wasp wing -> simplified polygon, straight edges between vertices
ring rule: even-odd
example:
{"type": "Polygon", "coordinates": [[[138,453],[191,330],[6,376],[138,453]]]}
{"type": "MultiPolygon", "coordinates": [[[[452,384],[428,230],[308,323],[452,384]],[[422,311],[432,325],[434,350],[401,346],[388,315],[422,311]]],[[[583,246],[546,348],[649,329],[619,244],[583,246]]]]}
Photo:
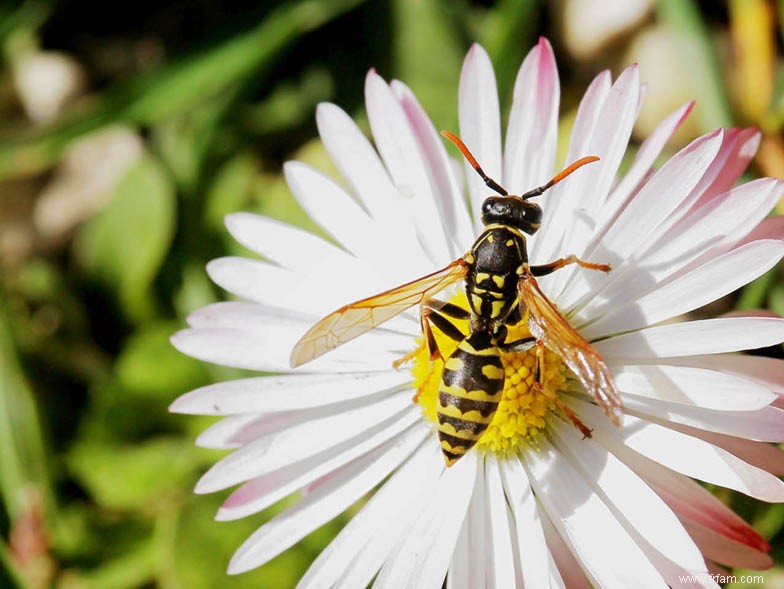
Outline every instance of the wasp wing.
{"type": "Polygon", "coordinates": [[[547,347],[561,356],[567,366],[577,377],[591,396],[595,399],[615,425],[619,425],[622,412],[622,403],[609,368],[595,348],[573,328],[541,290],[533,275],[527,274],[520,279],[518,286],[519,298],[529,311],[529,326],[533,335],[542,340],[547,347]]]}
{"type": "Polygon", "coordinates": [[[431,297],[451,284],[465,277],[468,270],[468,264],[462,259],[458,259],[442,269],[400,286],[342,307],[324,318],[309,330],[295,345],[290,356],[290,365],[294,367],[304,364],[378,326],[409,308],[431,297]]]}

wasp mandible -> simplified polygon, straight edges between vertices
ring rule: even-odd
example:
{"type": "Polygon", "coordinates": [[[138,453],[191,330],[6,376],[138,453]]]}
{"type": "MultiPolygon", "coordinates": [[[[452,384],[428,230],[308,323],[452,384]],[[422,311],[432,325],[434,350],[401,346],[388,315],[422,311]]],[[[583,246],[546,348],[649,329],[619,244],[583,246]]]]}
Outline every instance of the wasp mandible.
{"type": "MultiPolygon", "coordinates": [[[[419,305],[421,324],[431,360],[441,357],[433,331],[433,326],[457,343],[457,347],[444,361],[438,404],[439,437],[446,464],[450,467],[474,446],[491,422],[502,396],[505,378],[500,352],[521,352],[536,348],[534,386],[541,387],[542,364],[545,347],[556,353],[615,424],[619,426],[622,406],[610,369],[595,348],[574,329],[538,286],[537,279],[572,263],[590,270],[610,272],[610,265],[590,263],[572,255],[541,265],[529,265],[525,234],[533,235],[542,223],[542,208],[531,201],[584,165],[597,161],[595,156],[584,157],[570,165],[546,183],[521,195],[513,195],[486,174],[464,143],[454,134],[442,130],[442,135],[453,142],[487,186],[498,194],[487,197],[481,205],[481,219],[484,229],[466,254],[440,270],[397,287],[342,307],[318,322],[294,346],[290,360],[292,367],[304,364],[378,326],[414,305],[419,305]],[[469,309],[433,298],[437,293],[459,280],[464,280],[469,309]],[[507,342],[508,328],[524,320],[526,313],[531,336],[507,342]],[[463,334],[451,320],[468,320],[468,334],[463,334]]],[[[557,405],[587,438],[592,432],[561,400],[557,405]]]]}

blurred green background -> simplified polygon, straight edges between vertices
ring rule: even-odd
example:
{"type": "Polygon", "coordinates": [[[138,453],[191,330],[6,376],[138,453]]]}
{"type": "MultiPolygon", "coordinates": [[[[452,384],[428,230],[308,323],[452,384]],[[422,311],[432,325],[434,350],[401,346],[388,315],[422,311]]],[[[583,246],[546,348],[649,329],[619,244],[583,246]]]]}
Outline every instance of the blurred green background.
{"type": "MultiPolygon", "coordinates": [[[[315,130],[314,109],[319,100],[336,102],[364,125],[363,78],[370,67],[411,85],[439,128],[456,129],[456,90],[462,58],[472,42],[482,42],[496,65],[503,108],[508,106],[516,69],[539,35],[547,35],[556,49],[562,81],[563,133],[565,137],[582,91],[597,72],[639,61],[648,90],[634,142],[645,136],[663,116],[693,97],[699,103],[670,149],[718,126],[759,125],[765,137],[749,176],[784,176],[784,67],[781,56],[784,1],[564,0],[309,0],[289,2],[195,0],[116,2],[73,0],[0,2],[0,530],[0,587],[117,588],[290,587],[345,520],[330,523],[264,567],[234,578],[223,572],[234,549],[279,506],[243,521],[219,524],[211,520],[225,494],[192,496],[192,485],[220,453],[196,448],[192,441],[212,420],[168,414],[167,407],[177,396],[197,386],[243,375],[240,371],[206,365],[177,353],[167,341],[191,310],[226,297],[208,281],[203,265],[216,256],[245,253],[221,227],[224,214],[238,210],[255,211],[313,228],[292,199],[280,175],[282,162],[293,157],[330,170],[315,130]]],[[[772,541],[775,561],[784,561],[784,510],[718,490],[719,494],[772,541]]],[[[737,295],[712,306],[711,312],[764,306],[784,314],[784,281],[776,269],[737,295]]],[[[766,573],[765,587],[784,586],[779,567],[766,573]]]]}

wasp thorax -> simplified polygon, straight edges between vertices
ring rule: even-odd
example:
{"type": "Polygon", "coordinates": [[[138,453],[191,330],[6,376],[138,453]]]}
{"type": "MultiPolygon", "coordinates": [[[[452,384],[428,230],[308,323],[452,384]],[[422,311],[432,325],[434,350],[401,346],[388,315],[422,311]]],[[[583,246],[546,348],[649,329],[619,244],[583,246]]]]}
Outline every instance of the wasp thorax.
{"type": "Polygon", "coordinates": [[[537,204],[523,200],[514,196],[490,196],[483,201],[481,214],[482,222],[486,225],[496,223],[514,226],[528,234],[534,234],[540,226],[542,218],[542,210],[537,204]]]}

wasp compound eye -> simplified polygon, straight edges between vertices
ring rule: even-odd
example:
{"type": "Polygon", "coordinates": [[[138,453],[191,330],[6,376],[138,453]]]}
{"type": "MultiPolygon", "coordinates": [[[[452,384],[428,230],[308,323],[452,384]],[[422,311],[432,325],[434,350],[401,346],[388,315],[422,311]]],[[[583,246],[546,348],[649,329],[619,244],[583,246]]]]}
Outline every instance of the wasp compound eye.
{"type": "Polygon", "coordinates": [[[522,211],[521,210],[522,216],[521,221],[518,226],[524,231],[529,234],[535,233],[541,225],[543,214],[542,209],[537,205],[533,203],[525,202],[522,211]]]}
{"type": "Polygon", "coordinates": [[[507,223],[510,218],[514,216],[511,204],[511,200],[507,197],[498,197],[492,196],[485,199],[482,205],[482,214],[481,216],[483,224],[487,225],[493,223],[507,223]]]}

